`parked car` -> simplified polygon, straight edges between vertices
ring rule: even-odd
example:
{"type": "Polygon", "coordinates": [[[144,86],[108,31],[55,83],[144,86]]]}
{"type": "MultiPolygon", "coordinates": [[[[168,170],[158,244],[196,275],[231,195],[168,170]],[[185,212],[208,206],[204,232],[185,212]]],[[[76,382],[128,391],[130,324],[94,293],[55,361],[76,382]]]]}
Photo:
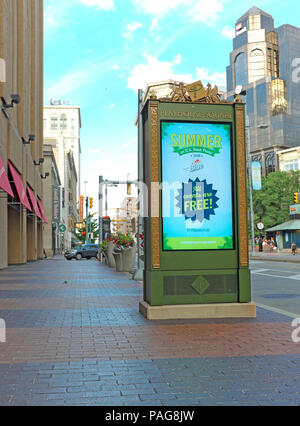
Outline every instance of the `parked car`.
{"type": "Polygon", "coordinates": [[[70,260],[74,258],[78,260],[80,260],[83,258],[91,259],[93,257],[97,258],[99,247],[97,244],[85,244],[81,246],[71,250],[67,253],[65,253],[66,260],[70,260]]]}
{"type": "Polygon", "coordinates": [[[71,249],[67,249],[64,253],[64,257],[68,260],[71,260],[76,257],[75,256],[77,251],[77,250],[81,248],[80,246],[77,246],[71,249]]]}

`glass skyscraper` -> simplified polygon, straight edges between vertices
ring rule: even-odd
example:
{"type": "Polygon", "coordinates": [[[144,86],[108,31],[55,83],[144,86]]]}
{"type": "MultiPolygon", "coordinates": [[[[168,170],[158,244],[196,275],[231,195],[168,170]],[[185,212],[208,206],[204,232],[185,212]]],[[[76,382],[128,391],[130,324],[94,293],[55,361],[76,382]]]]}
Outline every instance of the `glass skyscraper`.
{"type": "Polygon", "coordinates": [[[237,86],[241,85],[246,92],[243,100],[246,104],[246,108],[250,151],[252,160],[261,162],[262,170],[265,175],[279,168],[276,152],[280,150],[300,145],[300,58],[297,73],[297,60],[300,56],[300,29],[289,25],[283,25],[276,30],[272,16],[256,7],[252,7],[236,23],[236,34],[233,40],[233,50],[230,54],[230,64],[227,68],[227,91],[225,98],[232,99],[237,86]]]}

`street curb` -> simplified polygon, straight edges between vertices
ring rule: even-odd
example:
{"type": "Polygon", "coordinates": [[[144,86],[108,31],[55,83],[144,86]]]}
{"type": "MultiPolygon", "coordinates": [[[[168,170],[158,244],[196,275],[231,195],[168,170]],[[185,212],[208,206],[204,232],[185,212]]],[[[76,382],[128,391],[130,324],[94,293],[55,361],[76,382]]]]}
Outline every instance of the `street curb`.
{"type": "Polygon", "coordinates": [[[257,257],[249,257],[249,260],[268,261],[280,262],[287,263],[300,263],[300,259],[294,260],[293,258],[285,259],[280,258],[275,258],[269,257],[271,258],[257,257]]]}

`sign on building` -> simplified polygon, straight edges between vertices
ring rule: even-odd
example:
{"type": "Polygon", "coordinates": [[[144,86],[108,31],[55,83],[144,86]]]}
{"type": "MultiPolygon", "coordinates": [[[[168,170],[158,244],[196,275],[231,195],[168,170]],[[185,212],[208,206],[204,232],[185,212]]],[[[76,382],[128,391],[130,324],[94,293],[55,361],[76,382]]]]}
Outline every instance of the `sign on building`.
{"type": "Polygon", "coordinates": [[[52,214],[52,221],[56,223],[58,223],[60,222],[61,212],[61,204],[60,187],[54,186],[52,188],[52,197],[53,201],[52,208],[53,209],[52,214]]]}
{"type": "Polygon", "coordinates": [[[84,218],[84,203],[85,197],[81,195],[79,198],[79,207],[80,217],[79,221],[82,222],[83,222],[84,218]]]}

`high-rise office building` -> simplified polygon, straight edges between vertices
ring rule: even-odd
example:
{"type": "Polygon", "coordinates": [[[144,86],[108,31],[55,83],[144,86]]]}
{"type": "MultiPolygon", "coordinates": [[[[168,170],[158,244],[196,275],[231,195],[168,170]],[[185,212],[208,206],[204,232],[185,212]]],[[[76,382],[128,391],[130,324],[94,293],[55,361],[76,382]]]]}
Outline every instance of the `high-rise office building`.
{"type": "Polygon", "coordinates": [[[284,129],[285,139],[285,145],[292,147],[300,145],[300,58],[300,28],[285,24],[279,27],[276,30],[278,37],[280,49],[280,56],[281,78],[285,81],[286,91],[287,110],[285,116],[285,125],[284,129]]]}
{"type": "Polygon", "coordinates": [[[10,264],[21,264],[43,258],[43,227],[47,220],[44,211],[43,176],[45,178],[43,164],[40,160],[43,154],[43,0],[22,1],[0,0],[0,161],[0,269],[6,268],[10,264]]]}
{"type": "Polygon", "coordinates": [[[300,83],[293,81],[293,59],[300,56],[300,28],[284,25],[276,29],[271,15],[254,6],[243,15],[236,23],[235,29],[236,33],[233,42],[233,50],[230,54],[230,64],[227,68],[227,91],[225,98],[230,99],[234,96],[236,87],[241,85],[246,93],[243,97],[246,107],[248,123],[249,146],[252,160],[259,161],[262,166],[262,170],[265,175],[279,168],[276,152],[286,148],[300,145],[300,126],[299,122],[300,106],[300,83]]]}
{"type": "Polygon", "coordinates": [[[81,149],[80,140],[81,120],[80,107],[71,105],[58,100],[51,100],[49,105],[44,107],[44,144],[51,145],[53,150],[61,181],[62,189],[61,197],[62,201],[62,223],[66,226],[67,230],[64,234],[60,246],[64,248],[70,248],[73,243],[76,243],[74,233],[74,224],[79,221],[78,198],[80,194],[80,178],[81,174],[80,165],[80,161],[81,149]]]}

